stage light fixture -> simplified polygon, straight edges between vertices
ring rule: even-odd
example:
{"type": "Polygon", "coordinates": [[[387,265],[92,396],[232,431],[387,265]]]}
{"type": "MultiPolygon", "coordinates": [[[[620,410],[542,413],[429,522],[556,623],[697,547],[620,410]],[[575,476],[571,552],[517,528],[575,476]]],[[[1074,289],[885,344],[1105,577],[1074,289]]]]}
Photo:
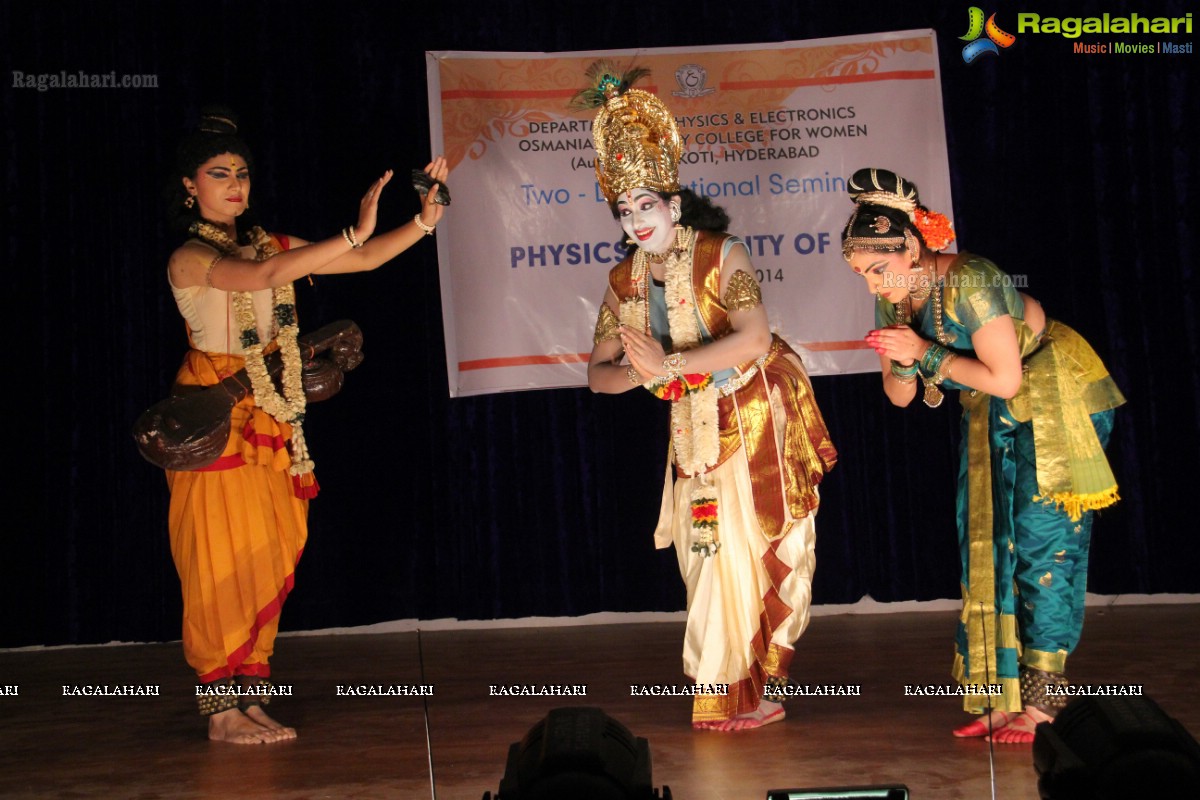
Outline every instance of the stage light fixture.
{"type": "Polygon", "coordinates": [[[1200,797],[1200,744],[1174,719],[1170,717],[1150,698],[1142,696],[1082,697],[1070,703],[1054,720],[1037,725],[1033,747],[1033,759],[1038,778],[1039,796],[1045,800],[1112,800],[1132,798],[1200,797]]]}
{"type": "MultiPolygon", "coordinates": [[[[661,793],[652,787],[650,754],[647,740],[633,735],[626,727],[596,707],[566,707],[551,710],[545,719],[535,724],[521,741],[510,746],[505,770],[495,800],[647,800],[671,800],[670,788],[664,786],[661,793]]],[[[482,800],[492,800],[491,792],[485,792],[482,800]]]]}

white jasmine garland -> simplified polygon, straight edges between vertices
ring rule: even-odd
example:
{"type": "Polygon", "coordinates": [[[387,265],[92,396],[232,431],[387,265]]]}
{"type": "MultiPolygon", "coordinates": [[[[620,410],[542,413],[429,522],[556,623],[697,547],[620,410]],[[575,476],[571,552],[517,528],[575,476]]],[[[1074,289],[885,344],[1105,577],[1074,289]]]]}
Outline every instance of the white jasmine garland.
{"type": "MultiPolygon", "coordinates": [[[[241,353],[245,359],[245,368],[251,382],[255,403],[275,420],[292,426],[290,475],[300,475],[313,472],[314,464],[308,453],[302,427],[307,400],[302,383],[302,360],[298,343],[298,326],[295,313],[295,294],[292,282],[272,289],[273,320],[276,330],[274,340],[278,343],[283,364],[282,395],[276,388],[265,365],[265,344],[259,341],[257,323],[251,292],[230,292],[234,313],[240,332],[241,353]]],[[[239,246],[220,228],[206,221],[191,225],[191,232],[226,255],[239,255],[239,246]]],[[[253,227],[250,234],[258,262],[281,252],[261,227],[253,227]]]]}
{"type": "MultiPolygon", "coordinates": [[[[693,540],[692,551],[703,557],[716,556],[720,546],[716,522],[717,497],[706,471],[717,463],[720,451],[718,400],[719,392],[709,379],[708,385],[696,391],[686,391],[671,402],[671,431],[675,462],[684,473],[701,479],[689,497],[692,516],[693,540]],[[700,516],[697,510],[707,506],[712,515],[700,516]]],[[[695,301],[693,279],[693,251],[697,236],[692,228],[676,227],[676,242],[664,260],[665,295],[670,339],[676,352],[685,353],[703,344],[695,301]]],[[[637,296],[621,301],[618,318],[623,325],[651,334],[648,310],[649,256],[640,248],[634,253],[632,280],[637,296]]],[[[654,378],[645,385],[653,390],[654,378]]]]}
{"type": "MultiPolygon", "coordinates": [[[[710,386],[672,401],[671,423],[677,463],[684,472],[690,475],[700,475],[716,463],[719,455],[718,394],[716,387],[710,386]]],[[[697,237],[694,229],[681,227],[677,229],[676,243],[664,261],[665,298],[672,345],[677,352],[686,352],[702,344],[694,294],[693,274],[693,249],[697,237]]]]}

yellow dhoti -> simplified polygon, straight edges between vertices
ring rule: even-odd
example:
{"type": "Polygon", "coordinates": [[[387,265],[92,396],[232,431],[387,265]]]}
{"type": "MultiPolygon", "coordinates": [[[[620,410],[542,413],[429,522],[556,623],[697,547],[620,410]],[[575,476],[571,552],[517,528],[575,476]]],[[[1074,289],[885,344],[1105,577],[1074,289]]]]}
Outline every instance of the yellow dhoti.
{"type": "MultiPolygon", "coordinates": [[[[249,396],[233,407],[230,439],[219,461],[204,470],[166,472],[170,489],[169,528],[172,554],[181,582],[183,602],[183,643],[186,659],[204,683],[236,675],[267,677],[282,605],[293,585],[295,568],[306,542],[308,498],[316,495],[316,481],[295,479],[288,471],[291,461],[286,445],[291,429],[257,408],[249,396]]],[[[242,358],[192,350],[176,378],[180,385],[212,385],[241,367],[242,358]]]]}

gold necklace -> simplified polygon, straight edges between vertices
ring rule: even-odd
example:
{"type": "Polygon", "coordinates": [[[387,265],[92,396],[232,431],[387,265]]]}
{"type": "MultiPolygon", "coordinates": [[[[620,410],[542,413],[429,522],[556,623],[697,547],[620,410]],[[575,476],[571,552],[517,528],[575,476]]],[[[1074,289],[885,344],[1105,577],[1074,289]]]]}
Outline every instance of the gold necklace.
{"type": "Polygon", "coordinates": [[[932,298],[935,332],[936,340],[943,345],[948,345],[952,342],[954,337],[947,335],[944,329],[943,314],[943,278],[939,277],[934,282],[932,288],[932,298]]]}
{"type": "Polygon", "coordinates": [[[955,338],[947,334],[944,329],[943,302],[944,277],[936,275],[936,255],[935,257],[931,279],[928,285],[928,292],[922,297],[911,292],[895,304],[898,323],[908,325],[913,322],[915,316],[912,299],[921,300],[931,297],[932,310],[935,332],[935,337],[940,344],[949,345],[955,338]]]}
{"type": "Polygon", "coordinates": [[[935,255],[933,267],[928,270],[928,279],[926,276],[926,266],[919,261],[915,262],[919,269],[918,274],[914,277],[917,281],[920,287],[916,290],[910,289],[909,296],[915,300],[922,301],[929,297],[932,291],[933,283],[937,280],[936,259],[935,255]]]}

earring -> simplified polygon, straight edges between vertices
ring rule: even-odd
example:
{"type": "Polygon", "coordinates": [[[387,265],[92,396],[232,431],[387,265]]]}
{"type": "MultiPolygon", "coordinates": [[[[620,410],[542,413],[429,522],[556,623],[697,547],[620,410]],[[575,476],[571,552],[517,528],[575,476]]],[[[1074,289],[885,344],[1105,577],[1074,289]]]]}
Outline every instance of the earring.
{"type": "Polygon", "coordinates": [[[904,237],[905,247],[910,257],[914,263],[919,263],[921,252],[920,243],[912,232],[906,227],[904,231],[904,237]]]}
{"type": "Polygon", "coordinates": [[[930,296],[936,276],[936,269],[931,270],[919,260],[912,261],[909,293],[911,298],[919,301],[924,300],[930,296]]]}
{"type": "Polygon", "coordinates": [[[195,195],[189,194],[184,202],[184,206],[189,209],[193,208],[195,204],[195,195]]]}

